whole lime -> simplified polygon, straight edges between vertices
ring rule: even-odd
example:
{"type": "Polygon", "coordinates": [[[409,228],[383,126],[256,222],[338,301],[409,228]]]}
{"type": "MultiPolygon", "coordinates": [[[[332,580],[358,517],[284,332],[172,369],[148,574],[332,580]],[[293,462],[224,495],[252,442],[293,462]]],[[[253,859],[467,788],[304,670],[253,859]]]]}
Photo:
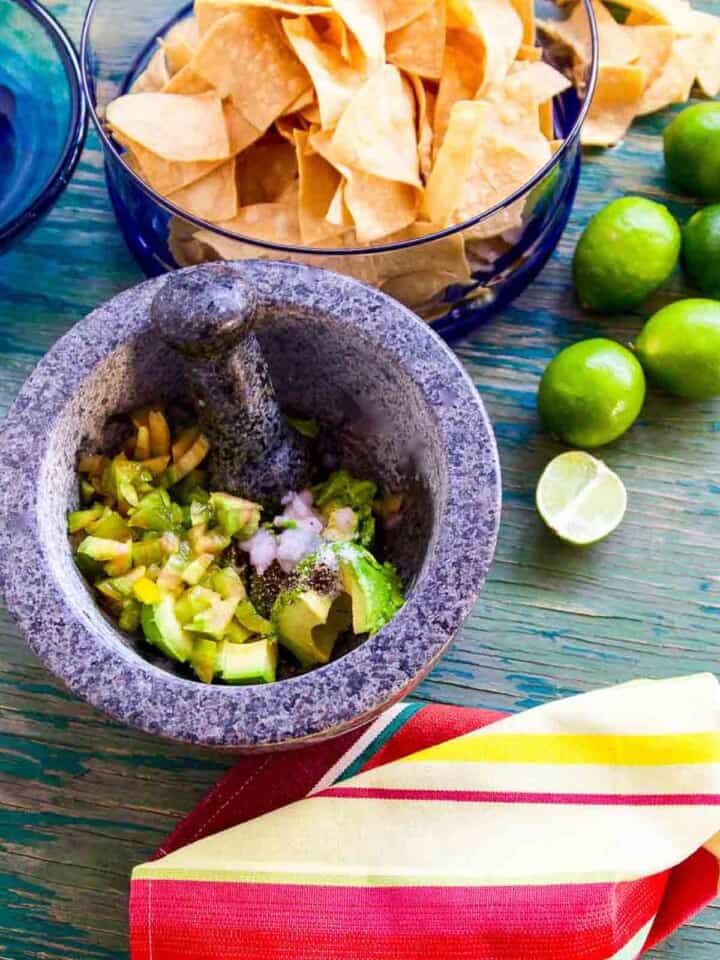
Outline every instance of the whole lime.
{"type": "Polygon", "coordinates": [[[720,203],[698,211],[692,216],[683,229],[683,257],[687,274],[692,283],[706,296],[720,300],[720,203]]]}
{"type": "Polygon", "coordinates": [[[579,300],[583,306],[597,311],[616,312],[633,308],[641,303],[668,278],[676,265],[681,248],[681,233],[678,224],[666,208],[660,204],[640,197],[629,196],[613,201],[596,213],[585,228],[576,248],[573,263],[573,277],[579,300]]]}
{"type": "Polygon", "coordinates": [[[714,101],[691,106],[679,113],[664,130],[664,153],[667,172],[674,185],[690,195],[713,201],[720,200],[720,102],[714,101]]]}
{"type": "Polygon", "coordinates": [[[641,410],[645,394],[645,379],[642,368],[632,352],[616,342],[603,338],[594,338],[579,342],[564,349],[549,363],[541,379],[538,397],[538,408],[541,419],[546,428],[573,446],[590,448],[607,444],[621,435],[631,426],[641,410]]]}
{"type": "Polygon", "coordinates": [[[696,298],[678,301],[661,309],[647,321],[635,343],[635,351],[649,378],[663,389],[678,396],[694,399],[703,399],[720,394],[720,303],[713,300],[696,298]]]}

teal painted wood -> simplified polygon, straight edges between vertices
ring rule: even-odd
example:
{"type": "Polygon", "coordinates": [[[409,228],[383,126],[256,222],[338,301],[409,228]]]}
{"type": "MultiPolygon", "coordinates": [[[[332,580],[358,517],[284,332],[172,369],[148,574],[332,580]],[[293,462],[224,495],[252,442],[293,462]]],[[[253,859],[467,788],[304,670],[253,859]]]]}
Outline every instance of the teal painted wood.
{"type": "MultiPolygon", "coordinates": [[[[503,469],[505,506],[497,557],[481,600],[452,649],[417,692],[417,699],[518,710],[561,696],[638,676],[665,676],[697,670],[716,670],[719,659],[720,578],[715,552],[720,532],[720,404],[690,404],[652,394],[639,422],[628,435],[602,454],[629,487],[629,511],[622,528],[603,544],[581,552],[558,543],[542,528],[533,508],[533,491],[540,470],[559,447],[539,430],[535,412],[536,384],[545,364],[562,345],[598,333],[629,342],[643,321],[641,312],[607,321],[580,313],[569,290],[569,261],[578,234],[592,212],[614,196],[633,191],[665,201],[683,219],[694,207],[668,191],[663,175],[659,134],[670,113],[639,121],[621,149],[587,154],[577,205],[559,248],[539,280],[510,310],[458,347],[495,423],[503,469]]],[[[232,761],[209,753],[168,745],[120,728],[65,692],[29,652],[6,613],[0,618],[0,960],[121,960],[126,957],[126,899],[129,874],[232,761]]],[[[92,135],[72,185],[55,211],[41,227],[0,262],[0,414],[5,411],[38,358],[72,324],[100,302],[141,279],[118,234],[107,199],[97,138],[92,135]]],[[[720,949],[720,909],[712,907],[651,954],[655,960],[717,960],[720,949]]],[[[83,2],[72,0],[51,6],[77,39],[83,2]]],[[[687,293],[679,275],[657,301],[687,293]]]]}

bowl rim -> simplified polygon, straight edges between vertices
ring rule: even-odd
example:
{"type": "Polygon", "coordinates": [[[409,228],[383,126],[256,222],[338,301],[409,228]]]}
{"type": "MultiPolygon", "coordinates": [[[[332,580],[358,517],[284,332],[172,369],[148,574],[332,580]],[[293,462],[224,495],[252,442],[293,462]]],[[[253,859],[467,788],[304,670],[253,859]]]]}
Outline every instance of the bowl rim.
{"type": "Polygon", "coordinates": [[[71,116],[63,149],[46,183],[33,201],[4,225],[0,224],[0,251],[39,220],[56,202],[71,179],[83,149],[88,127],[88,113],[87,100],[82,91],[82,77],[78,55],[67,33],[55,17],[36,0],[16,0],[17,4],[41,25],[49,36],[64,68],[71,96],[71,116]]]}
{"type": "MultiPolygon", "coordinates": [[[[92,120],[104,147],[122,166],[125,172],[147,197],[171,215],[230,240],[277,252],[302,256],[360,256],[408,249],[451,236],[485,221],[529,194],[566,156],[579,138],[583,124],[591,105],[596,86],[599,68],[599,39],[597,22],[591,0],[578,0],[584,7],[590,30],[590,56],[586,93],[574,125],[561,146],[529,180],[506,197],[483,212],[462,222],[416,238],[369,246],[341,247],[310,247],[299,244],[286,244],[263,240],[223,229],[216,224],[200,219],[156,192],[127,164],[105,127],[96,109],[93,93],[94,81],[90,74],[89,51],[92,20],[98,0],[90,0],[83,21],[80,48],[80,59],[82,86],[92,120]]],[[[193,4],[185,4],[189,10],[193,4]]]]}
{"type": "MultiPolygon", "coordinates": [[[[325,316],[383,342],[383,349],[412,377],[432,415],[443,458],[445,486],[440,497],[438,529],[405,605],[385,628],[346,655],[317,670],[273,684],[248,686],[208,685],[178,677],[144,660],[135,650],[117,641],[115,625],[99,630],[91,624],[56,567],[46,533],[50,519],[42,499],[54,427],[91,373],[114,349],[149,330],[149,304],[157,288],[177,274],[149,280],[114,297],[74,326],[42,359],[21,390],[3,426],[4,443],[0,447],[0,582],[7,605],[33,650],[71,690],[111,716],[141,730],[176,741],[252,751],[272,749],[330,737],[367,722],[416,686],[444,653],[478,597],[493,556],[499,527],[501,495],[500,466],[492,426],[472,380],[441,338],[404,307],[382,293],[355,280],[305,265],[263,260],[195,266],[185,270],[232,269],[257,286],[260,303],[268,310],[301,311],[304,317],[325,316]]],[[[53,529],[53,538],[61,555],[65,548],[53,529]]]]}

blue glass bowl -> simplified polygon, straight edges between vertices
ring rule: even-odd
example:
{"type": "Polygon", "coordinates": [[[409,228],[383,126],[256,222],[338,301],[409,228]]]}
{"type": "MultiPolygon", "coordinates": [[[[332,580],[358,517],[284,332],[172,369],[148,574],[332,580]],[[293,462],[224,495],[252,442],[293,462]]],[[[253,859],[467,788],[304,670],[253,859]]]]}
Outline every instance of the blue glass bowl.
{"type": "MultiPolygon", "coordinates": [[[[574,78],[577,85],[556,99],[554,107],[555,134],[564,141],[548,163],[527,183],[503,201],[463,223],[418,239],[353,249],[322,249],[266,242],[228,232],[211,223],[197,219],[148,187],[124,161],[122,148],[112,140],[101,120],[106,106],[115,97],[127,91],[156,49],[155,40],[191,11],[191,3],[179,8],[177,0],[91,0],[82,30],[81,63],[84,89],[104,148],[108,188],[115,212],[128,246],[147,276],[221,256],[217,249],[194,241],[193,234],[199,230],[208,231],[228,259],[273,258],[298,261],[347,273],[370,282],[382,257],[401,257],[409,276],[400,275],[381,287],[413,309],[448,340],[466,333],[511,301],[530,283],[553,252],[569,217],[578,182],[581,158],[580,130],[591,101],[597,74],[598,52],[597,28],[590,0],[582,0],[591,41],[592,56],[583,76],[574,78]],[[462,235],[471,270],[472,281],[423,292],[420,274],[413,274],[413,262],[422,257],[423,270],[429,270],[435,258],[447,257],[449,236],[462,235]],[[487,239],[498,223],[515,219],[512,229],[487,239]],[[412,247],[424,248],[413,255],[412,247]]],[[[545,19],[564,18],[569,11],[548,0],[536,0],[536,14],[545,19]]],[[[544,47],[544,58],[569,73],[570,65],[555,45],[544,47]]]]}
{"type": "Polygon", "coordinates": [[[81,91],[79,63],[73,46],[56,20],[35,0],[0,0],[0,254],[22,234],[34,226],[55,202],[71,177],[81,152],[87,127],[87,109],[81,91]]]}

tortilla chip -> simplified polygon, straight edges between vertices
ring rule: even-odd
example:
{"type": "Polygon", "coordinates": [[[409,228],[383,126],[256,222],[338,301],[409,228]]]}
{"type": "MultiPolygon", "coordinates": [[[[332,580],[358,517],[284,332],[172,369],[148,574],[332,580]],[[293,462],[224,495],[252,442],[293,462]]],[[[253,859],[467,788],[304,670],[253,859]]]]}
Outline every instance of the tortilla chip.
{"type": "Polygon", "coordinates": [[[172,43],[161,40],[160,42],[164,52],[170,78],[174,75],[190,62],[194,53],[193,49],[186,41],[182,40],[172,43]]]}
{"type": "Polygon", "coordinates": [[[480,88],[485,74],[485,55],[483,42],[477,35],[462,29],[447,31],[447,41],[444,54],[443,69],[435,105],[433,128],[434,132],[434,151],[437,152],[443,140],[453,105],[460,100],[472,100],[480,88]]]}
{"type": "Polygon", "coordinates": [[[304,108],[300,111],[300,115],[308,124],[320,126],[321,117],[318,104],[314,102],[311,106],[304,108]]]}
{"type": "Polygon", "coordinates": [[[195,48],[199,45],[200,37],[197,21],[194,17],[190,16],[174,24],[160,42],[164,50],[169,73],[171,77],[184,67],[191,60],[195,48]]]}
{"type": "Polygon", "coordinates": [[[386,31],[391,32],[401,29],[422,15],[434,0],[380,0],[385,22],[386,31]]]}
{"type": "Polygon", "coordinates": [[[510,0],[447,0],[449,13],[460,23],[480,37],[485,47],[485,73],[483,85],[477,93],[481,93],[492,85],[501,85],[511,65],[515,60],[523,39],[523,23],[510,0]]]}
{"type": "Polygon", "coordinates": [[[286,108],[282,115],[283,116],[298,112],[299,113],[307,107],[316,104],[316,97],[314,88],[311,86],[306,90],[294,101],[286,108]]]}
{"type": "Polygon", "coordinates": [[[659,75],[646,88],[636,108],[636,115],[644,115],[653,113],[671,104],[686,102],[689,98],[697,72],[697,66],[702,54],[703,40],[697,37],[675,36],[672,43],[670,54],[659,75]]]}
{"type": "Polygon", "coordinates": [[[329,0],[330,5],[344,22],[348,29],[354,36],[364,54],[369,60],[379,62],[384,60],[386,26],[380,0],[329,0]]]}
{"type": "Polygon", "coordinates": [[[214,23],[204,35],[192,62],[192,68],[214,86],[223,98],[229,96],[235,105],[251,124],[261,130],[266,130],[279,115],[310,86],[311,81],[305,69],[287,44],[273,14],[264,8],[244,7],[214,23]]]}
{"type": "Polygon", "coordinates": [[[346,179],[342,178],[333,197],[326,213],[326,219],[331,223],[338,227],[345,229],[353,228],[353,220],[344,199],[344,191],[346,183],[346,179]]]}
{"type": "Polygon", "coordinates": [[[629,65],[620,66],[604,65],[599,68],[597,85],[591,106],[581,132],[581,140],[584,145],[599,146],[613,146],[621,140],[638,112],[648,76],[642,67],[629,65]]]}
{"type": "MultiPolygon", "coordinates": [[[[453,283],[468,284],[472,279],[465,251],[463,235],[460,231],[453,235],[437,239],[427,244],[377,254],[380,287],[389,295],[412,307],[419,307],[443,292],[447,286],[453,283]]],[[[438,231],[440,227],[432,223],[416,222],[399,233],[387,238],[388,242],[416,239],[438,231]]]]}
{"type": "Polygon", "coordinates": [[[353,171],[351,178],[347,181],[344,191],[344,199],[355,225],[357,240],[361,243],[370,243],[381,239],[404,228],[415,221],[419,206],[418,191],[410,185],[377,177],[360,171],[353,171]]]}
{"type": "Polygon", "coordinates": [[[407,77],[413,89],[416,106],[416,129],[418,144],[418,153],[421,177],[425,178],[429,175],[432,165],[433,141],[433,130],[430,120],[434,113],[435,101],[435,95],[426,89],[421,78],[415,74],[408,72],[407,77]]]}
{"type": "MultiPolygon", "coordinates": [[[[234,218],[218,223],[218,227],[231,232],[263,241],[278,243],[295,244],[300,243],[296,209],[289,204],[268,203],[242,207],[234,218]]],[[[260,259],[264,258],[275,259],[280,256],[288,261],[293,255],[256,246],[239,239],[235,240],[228,238],[209,230],[198,230],[192,235],[197,242],[215,253],[219,259],[228,260],[260,259]]]]}
{"type": "Polygon", "coordinates": [[[519,63],[514,66],[506,80],[503,89],[507,95],[516,99],[530,98],[539,103],[544,103],[563,93],[572,86],[571,81],[562,73],[544,61],[539,61],[534,63],[519,63]]]}
{"type": "Polygon", "coordinates": [[[535,0],[511,0],[512,4],[522,23],[523,27],[523,32],[522,36],[523,44],[533,48],[536,42],[535,11],[535,0]]]}
{"type": "Polygon", "coordinates": [[[261,137],[261,132],[246,120],[246,119],[229,100],[223,103],[223,112],[226,123],[231,155],[235,156],[243,151],[261,137]]]}
{"type": "Polygon", "coordinates": [[[430,220],[444,226],[461,222],[479,214],[505,198],[526,183],[552,156],[546,138],[528,122],[518,121],[513,111],[505,111],[505,105],[486,101],[467,101],[456,103],[452,110],[448,129],[426,188],[424,210],[430,220]]]}
{"type": "Polygon", "coordinates": [[[707,97],[714,98],[720,91],[720,18],[701,11],[694,11],[690,24],[693,34],[700,38],[696,75],[696,79],[701,90],[707,97]]]}
{"type": "MultiPolygon", "coordinates": [[[[636,61],[640,53],[633,40],[632,32],[616,21],[603,3],[598,0],[592,0],[593,9],[597,20],[600,55],[600,65],[623,65],[636,61]]],[[[579,2],[569,17],[563,21],[545,21],[538,24],[546,34],[568,46],[576,56],[581,66],[589,63],[591,56],[591,38],[588,19],[583,4],[579,2]]]]}
{"type": "MultiPolygon", "coordinates": [[[[687,0],[616,0],[619,6],[629,8],[633,14],[643,14],[657,24],[676,25],[681,26],[691,11],[691,7],[687,0]]],[[[637,25],[640,21],[633,16],[630,25],[637,25]]]]}
{"type": "Polygon", "coordinates": [[[190,96],[159,93],[141,93],[122,96],[108,104],[106,118],[109,125],[121,134],[167,160],[177,161],[220,160],[230,156],[230,146],[221,100],[214,92],[190,96]]]}
{"type": "Polygon", "coordinates": [[[299,180],[298,212],[299,226],[302,243],[307,245],[318,244],[338,235],[338,227],[327,220],[326,215],[341,181],[341,174],[322,157],[309,148],[307,132],[295,131],[295,142],[299,180]]]}
{"type": "Polygon", "coordinates": [[[535,62],[542,59],[542,49],[539,47],[534,45],[522,44],[518,52],[517,60],[520,61],[535,62]]]}
{"type": "Polygon", "coordinates": [[[248,206],[276,202],[281,195],[296,178],[298,173],[295,146],[284,141],[272,140],[263,140],[254,144],[237,159],[237,179],[239,194],[239,202],[243,207],[248,206]]]}
{"type": "Polygon", "coordinates": [[[157,92],[163,89],[170,78],[168,71],[164,50],[160,47],[152,55],[145,69],[136,79],[129,90],[131,94],[150,92],[157,92]]]}
{"type": "Polygon", "coordinates": [[[374,72],[357,92],[341,117],[332,139],[332,153],[340,163],[381,178],[419,186],[417,140],[415,132],[414,99],[411,92],[403,83],[402,77],[395,66],[387,64],[374,72]]]}
{"type": "Polygon", "coordinates": [[[312,149],[319,154],[339,172],[347,180],[352,174],[351,168],[339,161],[333,149],[332,143],[334,134],[332,131],[325,131],[318,128],[311,128],[309,132],[309,143],[312,149]]]}
{"type": "Polygon", "coordinates": [[[194,234],[197,230],[196,226],[177,216],[172,216],[169,223],[168,246],[179,268],[212,261],[217,259],[217,254],[196,239],[194,234]]]}
{"type": "Polygon", "coordinates": [[[163,196],[167,196],[184,188],[210,173],[225,161],[172,162],[160,157],[136,143],[131,142],[126,145],[131,149],[142,175],[142,179],[152,188],[163,196]]]}
{"type": "Polygon", "coordinates": [[[235,174],[235,159],[230,159],[219,166],[212,172],[180,190],[170,195],[169,199],[178,206],[199,218],[211,222],[217,222],[233,218],[237,215],[238,201],[235,174]]]}
{"type": "Polygon", "coordinates": [[[307,70],[314,84],[322,126],[327,130],[336,126],[342,114],[357,91],[367,79],[368,71],[366,62],[357,67],[346,62],[337,47],[322,42],[320,36],[307,18],[299,17],[293,20],[289,19],[282,20],[286,35],[296,54],[307,70]]]}
{"type": "Polygon", "coordinates": [[[213,91],[213,87],[201,76],[193,69],[191,61],[171,77],[162,89],[162,93],[173,93],[178,94],[191,95],[213,91]]]}
{"type": "Polygon", "coordinates": [[[295,147],[294,135],[297,130],[305,131],[307,129],[305,124],[299,114],[294,114],[290,115],[282,115],[274,124],[273,130],[295,147]]]}
{"type": "Polygon", "coordinates": [[[193,48],[198,47],[200,40],[200,35],[198,23],[194,15],[190,15],[175,23],[164,36],[164,42],[171,44],[183,41],[193,48]]]}
{"type": "Polygon", "coordinates": [[[392,33],[388,34],[386,39],[387,59],[402,69],[428,79],[439,80],[442,72],[446,30],[446,0],[434,0],[423,14],[409,24],[392,33]]]}
{"type": "Polygon", "coordinates": [[[674,32],[672,28],[664,25],[644,25],[640,26],[625,27],[627,31],[631,32],[634,44],[640,54],[634,65],[642,67],[646,71],[647,77],[646,83],[650,87],[664,70],[672,51],[674,32]]]}

